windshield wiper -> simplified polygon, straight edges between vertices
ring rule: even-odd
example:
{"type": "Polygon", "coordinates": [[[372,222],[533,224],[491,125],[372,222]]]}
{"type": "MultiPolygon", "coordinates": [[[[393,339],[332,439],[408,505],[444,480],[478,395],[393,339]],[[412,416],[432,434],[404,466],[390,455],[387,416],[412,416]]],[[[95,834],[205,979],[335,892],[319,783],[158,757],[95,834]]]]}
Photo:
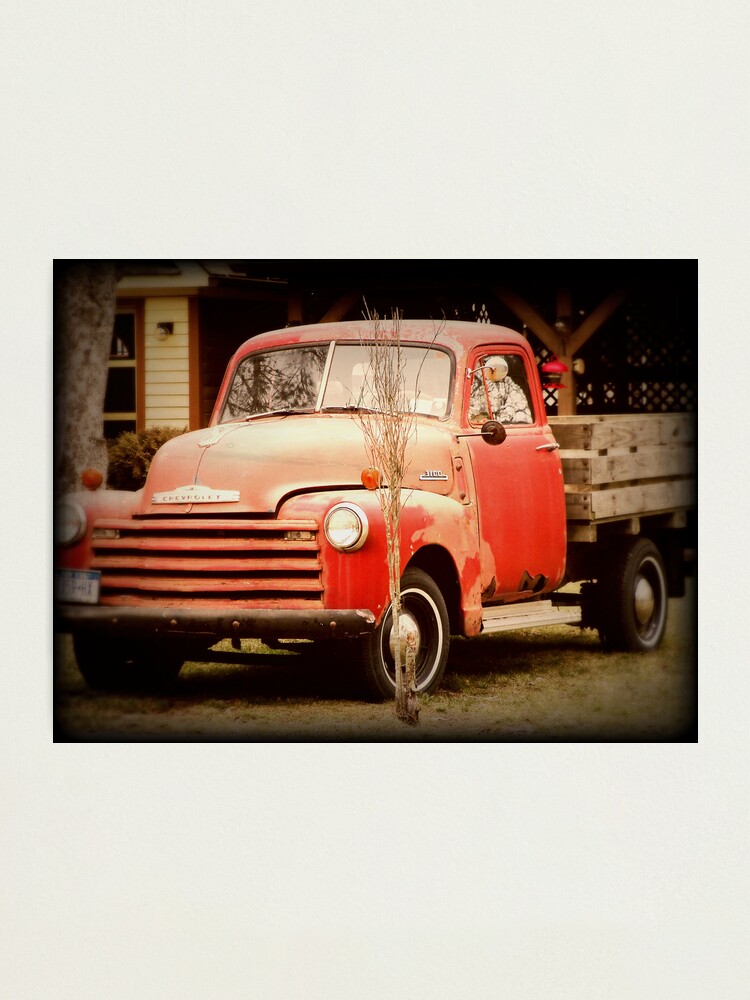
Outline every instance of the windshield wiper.
{"type": "Polygon", "coordinates": [[[265,411],[258,413],[250,414],[241,419],[245,422],[264,417],[275,416],[282,416],[313,413],[315,411],[311,408],[286,408],[282,409],[265,411]]]}
{"type": "Polygon", "coordinates": [[[369,407],[350,404],[346,405],[324,406],[321,410],[321,412],[356,412],[377,413],[382,411],[369,407]]]}

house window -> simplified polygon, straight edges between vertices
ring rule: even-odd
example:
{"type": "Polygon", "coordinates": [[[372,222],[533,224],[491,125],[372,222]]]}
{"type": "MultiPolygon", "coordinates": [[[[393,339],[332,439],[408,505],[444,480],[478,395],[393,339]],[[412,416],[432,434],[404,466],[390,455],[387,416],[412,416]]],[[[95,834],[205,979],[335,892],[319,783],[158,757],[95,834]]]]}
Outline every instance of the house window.
{"type": "Polygon", "coordinates": [[[109,441],[125,431],[136,431],[136,314],[132,311],[122,311],[116,313],[108,365],[108,377],[104,408],[104,434],[109,441]]]}

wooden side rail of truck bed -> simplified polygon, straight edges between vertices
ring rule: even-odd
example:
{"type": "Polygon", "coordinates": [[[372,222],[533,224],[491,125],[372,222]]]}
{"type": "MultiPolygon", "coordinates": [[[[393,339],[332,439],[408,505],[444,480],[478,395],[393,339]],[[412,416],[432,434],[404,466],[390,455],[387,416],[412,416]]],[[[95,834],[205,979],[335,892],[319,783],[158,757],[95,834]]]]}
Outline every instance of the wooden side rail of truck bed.
{"type": "Polygon", "coordinates": [[[663,521],[663,527],[684,527],[688,509],[695,507],[697,490],[696,447],[697,420],[694,414],[638,414],[550,417],[549,422],[560,448],[565,486],[569,542],[596,542],[598,526],[618,521],[632,520],[634,533],[638,533],[640,518],[659,516],[663,521]]]}

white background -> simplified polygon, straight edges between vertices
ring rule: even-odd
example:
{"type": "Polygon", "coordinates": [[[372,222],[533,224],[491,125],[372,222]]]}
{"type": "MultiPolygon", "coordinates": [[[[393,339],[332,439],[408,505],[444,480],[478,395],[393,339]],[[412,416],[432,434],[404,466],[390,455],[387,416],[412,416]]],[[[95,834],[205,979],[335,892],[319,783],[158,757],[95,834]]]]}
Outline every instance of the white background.
{"type": "Polygon", "coordinates": [[[0,237],[2,305],[3,606],[0,783],[0,994],[13,1000],[192,1000],[196,998],[443,998],[744,1000],[750,991],[747,951],[747,573],[745,412],[748,248],[747,7],[735,0],[723,5],[637,0],[628,4],[406,0],[371,3],[227,0],[219,6],[187,0],[51,4],[6,0],[0,19],[2,127],[0,237]],[[254,258],[698,258],[700,262],[700,743],[677,745],[259,745],[52,744],[51,740],[51,264],[53,257],[254,258]]]}

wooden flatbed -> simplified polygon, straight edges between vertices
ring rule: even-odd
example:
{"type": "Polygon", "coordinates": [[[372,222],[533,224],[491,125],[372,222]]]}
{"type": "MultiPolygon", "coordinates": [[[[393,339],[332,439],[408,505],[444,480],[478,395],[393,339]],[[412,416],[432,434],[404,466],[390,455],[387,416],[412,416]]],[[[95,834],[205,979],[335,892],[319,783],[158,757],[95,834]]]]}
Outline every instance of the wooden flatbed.
{"type": "Polygon", "coordinates": [[[565,486],[569,542],[595,542],[600,525],[630,520],[629,531],[640,533],[640,518],[658,517],[663,528],[686,526],[687,513],[697,503],[697,421],[694,414],[619,414],[590,416],[580,415],[548,418],[560,448],[565,486]]]}

